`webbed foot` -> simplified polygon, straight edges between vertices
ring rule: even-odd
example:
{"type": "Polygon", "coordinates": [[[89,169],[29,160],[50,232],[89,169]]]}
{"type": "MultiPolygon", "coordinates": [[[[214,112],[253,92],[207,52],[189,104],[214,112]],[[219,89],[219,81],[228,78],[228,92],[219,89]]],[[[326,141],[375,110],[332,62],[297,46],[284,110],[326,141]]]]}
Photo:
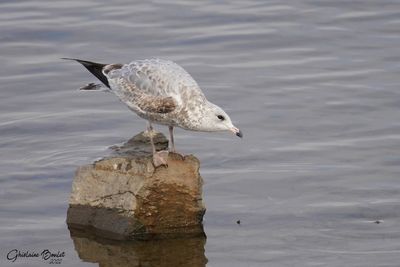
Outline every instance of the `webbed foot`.
{"type": "Polygon", "coordinates": [[[168,156],[169,152],[164,150],[163,151],[159,151],[153,154],[153,163],[155,167],[162,166],[160,165],[168,166],[168,156]]]}

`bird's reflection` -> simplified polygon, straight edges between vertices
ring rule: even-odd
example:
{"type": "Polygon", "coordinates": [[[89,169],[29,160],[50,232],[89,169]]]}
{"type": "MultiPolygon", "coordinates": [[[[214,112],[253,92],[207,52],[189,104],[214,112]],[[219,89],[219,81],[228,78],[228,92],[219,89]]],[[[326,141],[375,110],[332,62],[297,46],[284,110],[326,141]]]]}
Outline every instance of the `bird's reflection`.
{"type": "Polygon", "coordinates": [[[98,263],[100,267],[115,267],[119,266],[138,267],[150,267],[154,266],[161,267],[181,266],[202,267],[206,266],[207,260],[205,256],[205,249],[206,237],[195,237],[183,239],[174,239],[143,241],[116,241],[101,239],[80,230],[70,229],[71,237],[80,259],[86,262],[98,263]]]}

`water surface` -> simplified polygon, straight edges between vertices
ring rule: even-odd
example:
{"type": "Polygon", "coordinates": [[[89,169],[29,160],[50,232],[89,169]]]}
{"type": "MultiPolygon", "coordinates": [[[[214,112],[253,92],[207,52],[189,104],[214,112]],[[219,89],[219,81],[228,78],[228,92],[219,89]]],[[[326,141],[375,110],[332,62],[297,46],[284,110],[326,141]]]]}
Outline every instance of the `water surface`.
{"type": "MultiPolygon", "coordinates": [[[[171,59],[183,66],[194,76],[209,99],[225,108],[246,136],[243,140],[228,134],[197,133],[177,130],[176,141],[179,152],[196,155],[202,161],[201,172],[205,181],[204,198],[207,208],[205,223],[207,238],[201,259],[208,258],[207,266],[396,266],[400,263],[400,181],[400,103],[400,1],[375,1],[195,1],[55,1],[1,1],[0,6],[0,57],[2,65],[0,99],[0,206],[1,266],[43,266],[43,261],[20,259],[11,264],[4,256],[10,249],[31,250],[51,249],[65,251],[63,266],[98,266],[81,255],[65,224],[67,205],[74,171],[78,166],[89,163],[107,153],[110,146],[122,143],[145,127],[145,122],[126,109],[112,94],[76,91],[78,87],[95,80],[82,67],[59,59],[63,57],[74,57],[104,62],[121,62],[152,57],[171,59]]],[[[121,249],[125,254],[131,251],[122,245],[121,249]]]]}

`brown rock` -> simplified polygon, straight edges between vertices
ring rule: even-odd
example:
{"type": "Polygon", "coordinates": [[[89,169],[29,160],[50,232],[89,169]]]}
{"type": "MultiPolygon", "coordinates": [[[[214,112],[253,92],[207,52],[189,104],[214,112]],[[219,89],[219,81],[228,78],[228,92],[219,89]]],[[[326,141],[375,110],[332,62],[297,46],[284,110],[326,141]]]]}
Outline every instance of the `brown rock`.
{"type": "MultiPolygon", "coordinates": [[[[114,148],[114,155],[91,164],[79,167],[75,175],[70,198],[67,222],[70,228],[90,228],[97,234],[113,239],[144,239],[174,237],[194,235],[204,235],[202,224],[202,220],[205,210],[202,200],[202,179],[199,173],[199,160],[193,156],[184,156],[171,152],[168,157],[168,167],[162,166],[154,168],[151,155],[147,152],[146,137],[141,133],[119,148],[114,148]]],[[[159,147],[165,146],[165,137],[158,136],[157,143],[159,147]]]]}

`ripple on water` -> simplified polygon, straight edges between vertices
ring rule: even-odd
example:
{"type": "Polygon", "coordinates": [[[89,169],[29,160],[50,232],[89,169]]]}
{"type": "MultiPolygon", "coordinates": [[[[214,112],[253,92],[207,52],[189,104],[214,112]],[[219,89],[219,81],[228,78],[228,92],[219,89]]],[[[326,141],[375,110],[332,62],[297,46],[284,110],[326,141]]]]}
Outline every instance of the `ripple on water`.
{"type": "MultiPolygon", "coordinates": [[[[72,176],[77,166],[89,163],[107,153],[109,147],[123,142],[144,129],[145,123],[133,115],[110,94],[77,92],[77,88],[95,80],[78,66],[62,61],[60,57],[76,57],[103,62],[126,62],[132,59],[159,57],[175,60],[186,68],[198,82],[209,99],[225,108],[245,135],[243,141],[229,134],[196,133],[176,129],[177,150],[187,154],[193,153],[202,161],[201,172],[205,181],[204,200],[207,205],[205,224],[208,237],[204,255],[212,266],[297,266],[380,266],[383,262],[397,266],[399,259],[398,208],[400,188],[398,184],[399,165],[398,148],[399,95],[398,2],[389,0],[375,1],[213,1],[201,2],[181,0],[142,2],[123,1],[118,3],[107,1],[42,1],[1,1],[0,6],[0,50],[3,64],[0,95],[0,217],[2,249],[42,246],[68,251],[65,261],[68,266],[93,265],[81,261],[64,223],[72,176]]],[[[131,249],[103,244],[105,249],[131,249]]],[[[165,127],[156,127],[166,133],[165,127]]],[[[201,240],[199,249],[205,248],[201,240]]]]}

